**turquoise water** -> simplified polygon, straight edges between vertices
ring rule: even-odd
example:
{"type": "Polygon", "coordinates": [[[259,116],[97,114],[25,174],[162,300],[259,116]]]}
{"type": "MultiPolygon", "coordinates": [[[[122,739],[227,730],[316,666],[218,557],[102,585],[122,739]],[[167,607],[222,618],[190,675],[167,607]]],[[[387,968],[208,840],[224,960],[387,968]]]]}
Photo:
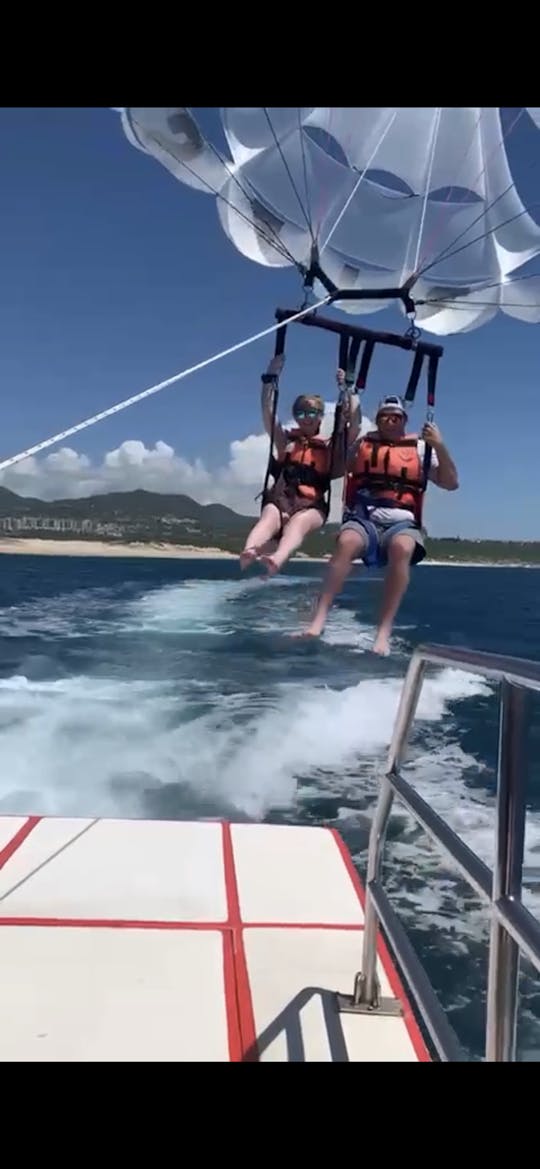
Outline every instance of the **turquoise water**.
{"type": "MultiPolygon", "coordinates": [[[[186,561],[3,556],[1,560],[0,609],[0,812],[250,819],[333,825],[342,832],[362,876],[378,772],[385,759],[408,656],[417,643],[431,641],[540,658],[539,575],[532,569],[419,567],[396,624],[392,658],[380,660],[370,654],[379,593],[378,578],[355,569],[319,643],[297,643],[286,636],[305,623],[323,566],[301,562],[270,583],[255,574],[241,578],[235,561],[186,561]]],[[[482,1058],[486,957],[487,915],[398,805],[388,835],[384,882],[472,1059],[482,1058]]],[[[490,685],[458,670],[430,669],[423,693],[405,775],[488,863],[492,862],[498,702],[490,685]]],[[[540,996],[538,979],[523,967],[518,1057],[535,1060],[540,1053],[540,996]]],[[[533,699],[526,863],[540,865],[539,705],[533,699]]],[[[540,902],[531,892],[527,901],[536,913],[540,902]]]]}

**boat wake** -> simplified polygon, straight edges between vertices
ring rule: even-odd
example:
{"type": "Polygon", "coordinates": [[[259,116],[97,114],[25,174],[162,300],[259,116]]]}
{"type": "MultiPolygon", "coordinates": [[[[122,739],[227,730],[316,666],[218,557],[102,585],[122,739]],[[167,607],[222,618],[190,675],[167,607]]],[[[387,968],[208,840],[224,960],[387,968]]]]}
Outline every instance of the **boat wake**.
{"type": "MultiPolygon", "coordinates": [[[[372,640],[373,626],[347,609],[337,608],[329,620],[325,641],[303,652],[283,636],[283,627],[296,628],[307,603],[304,582],[286,578],[270,584],[256,580],[189,581],[139,593],[136,597],[72,594],[70,605],[20,605],[7,641],[16,668],[0,680],[0,730],[3,765],[0,780],[0,812],[59,815],[242,819],[334,824],[340,829],[360,868],[365,871],[369,827],[401,693],[409,628],[397,629],[396,643],[403,656],[382,661],[362,652],[372,640]]],[[[477,708],[496,701],[484,680],[453,668],[430,672],[423,688],[404,772],[415,788],[486,863],[493,864],[494,778],[481,752],[464,748],[462,729],[477,708]]],[[[485,946],[488,915],[397,801],[389,827],[385,884],[428,959],[435,936],[439,959],[442,936],[449,961],[458,961],[471,943],[485,946]]],[[[540,813],[531,810],[527,818],[526,864],[534,865],[540,853],[540,813]]],[[[540,916],[539,896],[528,889],[525,901],[540,916]]],[[[448,1005],[461,1008],[455,986],[448,1005]]]]}

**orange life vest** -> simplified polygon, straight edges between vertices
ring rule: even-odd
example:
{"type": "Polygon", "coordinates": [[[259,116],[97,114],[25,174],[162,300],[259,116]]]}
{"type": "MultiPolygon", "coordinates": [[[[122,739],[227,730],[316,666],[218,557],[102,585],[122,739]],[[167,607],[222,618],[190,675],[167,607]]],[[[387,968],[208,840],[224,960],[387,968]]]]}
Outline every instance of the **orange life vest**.
{"type": "Polygon", "coordinates": [[[376,432],[370,432],[361,439],[358,445],[353,469],[347,475],[345,498],[346,507],[354,508],[359,491],[365,492],[371,505],[400,507],[412,511],[418,524],[422,522],[422,507],[425,488],[422,463],[417,448],[418,435],[408,434],[394,441],[383,440],[376,432]]]}
{"type": "Polygon", "coordinates": [[[329,489],[330,484],[331,444],[326,440],[317,437],[307,438],[302,437],[299,429],[288,431],[289,439],[284,456],[279,460],[271,458],[271,472],[275,480],[281,475],[287,484],[293,487],[301,496],[315,500],[321,499],[329,489]]]}

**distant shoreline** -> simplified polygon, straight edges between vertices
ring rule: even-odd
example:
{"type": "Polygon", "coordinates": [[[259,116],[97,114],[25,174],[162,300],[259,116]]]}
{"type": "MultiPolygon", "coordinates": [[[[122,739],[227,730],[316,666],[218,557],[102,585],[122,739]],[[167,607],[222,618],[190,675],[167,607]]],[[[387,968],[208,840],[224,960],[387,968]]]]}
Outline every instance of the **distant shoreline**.
{"type": "Polygon", "coordinates": [[[0,553],[15,554],[83,557],[88,556],[114,558],[123,557],[201,559],[237,559],[236,554],[212,547],[195,548],[195,546],[137,542],[117,544],[99,541],[73,540],[60,541],[35,538],[14,538],[0,540],[0,553]]]}
{"type": "MultiPolygon", "coordinates": [[[[133,542],[119,543],[110,543],[102,541],[70,540],[48,540],[36,538],[14,538],[0,540],[0,554],[38,555],[83,557],[132,558],[196,559],[205,560],[238,560],[238,554],[214,547],[197,547],[190,545],[133,542]]],[[[482,561],[426,559],[422,566],[495,568],[496,567],[519,567],[538,568],[540,565],[519,561],[482,561]]],[[[301,552],[292,561],[307,563],[324,563],[329,559],[329,555],[321,557],[311,557],[301,552]]]]}

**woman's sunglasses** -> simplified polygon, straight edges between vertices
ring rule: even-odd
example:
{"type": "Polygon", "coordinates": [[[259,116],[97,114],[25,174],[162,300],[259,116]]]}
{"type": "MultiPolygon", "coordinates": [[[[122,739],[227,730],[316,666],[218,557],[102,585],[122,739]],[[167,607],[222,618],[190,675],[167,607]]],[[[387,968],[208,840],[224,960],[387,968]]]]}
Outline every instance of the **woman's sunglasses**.
{"type": "Polygon", "coordinates": [[[296,411],[295,416],[296,419],[301,420],[306,418],[313,419],[322,416],[320,411],[315,409],[310,409],[308,410],[302,410],[296,411]]]}

